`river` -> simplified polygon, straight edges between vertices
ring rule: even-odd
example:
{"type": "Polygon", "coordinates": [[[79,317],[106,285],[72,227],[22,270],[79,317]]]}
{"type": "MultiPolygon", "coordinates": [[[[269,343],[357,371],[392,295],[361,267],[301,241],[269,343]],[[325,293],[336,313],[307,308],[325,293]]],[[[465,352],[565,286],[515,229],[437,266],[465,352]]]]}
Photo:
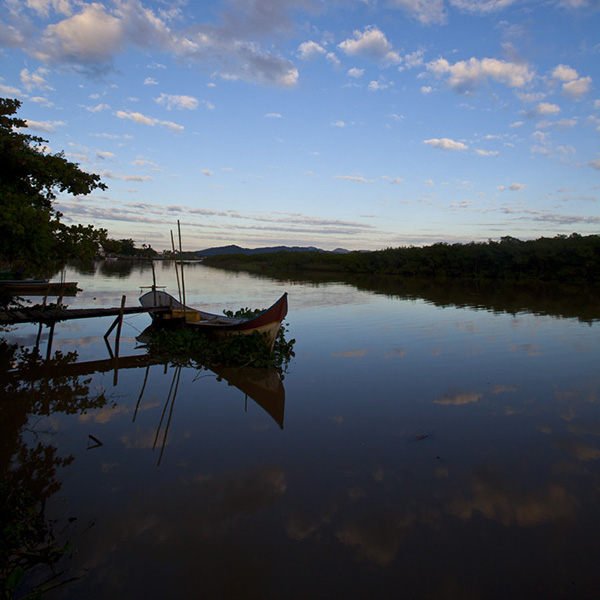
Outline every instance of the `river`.
{"type": "MultiPolygon", "coordinates": [[[[150,323],[147,314],[125,316],[116,369],[103,338],[115,317],[58,323],[51,348],[61,353],[48,370],[40,364],[7,377],[3,407],[2,469],[46,498],[43,518],[57,543],[71,545],[54,567],[60,584],[44,597],[72,599],[191,598],[239,599],[362,598],[461,599],[599,597],[600,528],[600,309],[597,290],[543,286],[510,287],[399,282],[391,278],[261,277],[190,264],[185,269],[186,303],[215,312],[243,307],[264,308],[288,291],[287,339],[295,339],[295,356],[284,372],[212,370],[147,362],[136,336],[150,323]]],[[[153,283],[149,263],[106,262],[68,267],[65,279],[77,281],[82,291],[64,301],[72,307],[119,306],[123,294],[128,305],[136,305],[141,287],[153,283]]],[[[36,344],[38,326],[22,325],[4,334],[9,342],[29,347],[36,344]]],[[[177,283],[171,262],[158,262],[156,283],[177,294],[177,283]]],[[[47,579],[47,570],[38,566],[29,573],[20,591],[47,579]]],[[[44,329],[38,345],[45,355],[48,329],[44,329]]]]}

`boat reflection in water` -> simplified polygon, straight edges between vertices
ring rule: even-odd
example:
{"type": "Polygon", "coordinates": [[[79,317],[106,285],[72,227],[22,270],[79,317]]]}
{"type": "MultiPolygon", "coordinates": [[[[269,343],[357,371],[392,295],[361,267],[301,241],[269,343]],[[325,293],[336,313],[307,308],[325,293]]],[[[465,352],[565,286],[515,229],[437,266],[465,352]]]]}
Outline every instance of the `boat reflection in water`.
{"type": "MultiPolygon", "coordinates": [[[[217,376],[217,381],[224,381],[244,393],[246,405],[249,397],[259,406],[276,422],[281,430],[284,425],[285,391],[281,371],[274,367],[210,367],[199,366],[196,370],[210,372],[217,376]]],[[[112,372],[114,373],[113,384],[117,386],[119,370],[146,368],[144,380],[134,413],[133,422],[142,403],[151,366],[158,366],[166,372],[170,365],[163,360],[155,358],[147,354],[129,356],[82,362],[78,362],[45,368],[43,363],[35,372],[37,378],[55,379],[66,376],[82,376],[112,372]]],[[[174,403],[182,366],[173,366],[173,378],[166,404],[174,403]]]]}

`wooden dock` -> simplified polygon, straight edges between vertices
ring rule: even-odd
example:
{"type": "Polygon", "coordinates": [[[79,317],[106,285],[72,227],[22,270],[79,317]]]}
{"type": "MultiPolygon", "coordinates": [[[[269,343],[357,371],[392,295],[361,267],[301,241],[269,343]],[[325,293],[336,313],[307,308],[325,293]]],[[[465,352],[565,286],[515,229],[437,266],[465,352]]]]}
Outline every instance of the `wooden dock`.
{"type": "Polygon", "coordinates": [[[124,315],[162,311],[170,310],[166,307],[152,306],[125,306],[126,297],[122,296],[121,307],[97,308],[62,308],[54,306],[28,307],[0,311],[0,327],[18,324],[33,323],[39,323],[39,329],[36,341],[35,348],[39,348],[42,331],[42,327],[46,325],[49,329],[46,358],[50,358],[53,340],[54,330],[56,323],[69,320],[115,316],[116,318],[105,334],[104,339],[112,359],[119,356],[119,344],[122,324],[124,315]],[[108,337],[116,326],[117,330],[114,354],[108,343],[108,337]]]}
{"type": "Polygon", "coordinates": [[[28,323],[42,323],[46,325],[50,325],[57,322],[78,319],[92,318],[133,314],[154,311],[161,308],[165,311],[165,307],[151,307],[134,306],[130,307],[90,308],[66,308],[58,309],[53,307],[39,308],[29,307],[0,311],[0,325],[8,325],[28,323]]]}

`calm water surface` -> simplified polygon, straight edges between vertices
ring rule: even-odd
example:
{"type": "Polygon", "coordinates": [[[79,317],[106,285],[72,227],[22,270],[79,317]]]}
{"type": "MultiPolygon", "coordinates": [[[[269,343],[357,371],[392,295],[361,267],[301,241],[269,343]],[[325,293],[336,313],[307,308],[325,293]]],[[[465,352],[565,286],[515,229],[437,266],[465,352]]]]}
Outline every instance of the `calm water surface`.
{"type": "MultiPolygon", "coordinates": [[[[145,355],[134,339],[150,321],[147,315],[127,316],[123,327],[118,372],[104,362],[51,373],[56,380],[31,383],[42,400],[12,428],[14,469],[24,448],[44,448],[53,456],[37,465],[39,479],[55,485],[46,502],[46,517],[59,541],[70,540],[74,549],[58,564],[65,576],[78,578],[48,594],[49,598],[457,598],[600,598],[600,323],[596,296],[575,290],[571,302],[553,303],[553,293],[493,291],[434,289],[407,292],[389,279],[374,285],[259,278],[193,265],[186,270],[187,303],[213,310],[267,307],[285,291],[289,292],[288,339],[296,338],[295,357],[281,379],[276,372],[220,372],[128,361],[125,357],[145,355]]],[[[66,275],[84,290],[68,302],[73,306],[119,306],[122,294],[134,306],[142,286],[153,282],[149,265],[102,264],[87,270],[72,268],[66,275]]],[[[79,364],[110,357],[102,337],[114,318],[66,322],[56,327],[52,350],[76,351],[79,364]]],[[[11,342],[33,346],[38,327],[22,326],[7,334],[11,342]]],[[[176,292],[177,286],[171,264],[157,265],[157,282],[176,292]]]]}

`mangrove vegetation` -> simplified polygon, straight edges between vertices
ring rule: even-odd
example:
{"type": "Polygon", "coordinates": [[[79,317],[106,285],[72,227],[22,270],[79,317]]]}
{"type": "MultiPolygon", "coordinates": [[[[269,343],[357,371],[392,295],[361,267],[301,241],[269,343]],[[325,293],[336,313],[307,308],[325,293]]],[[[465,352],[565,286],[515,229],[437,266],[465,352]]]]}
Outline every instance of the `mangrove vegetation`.
{"type": "Polygon", "coordinates": [[[205,258],[205,264],[217,267],[267,273],[301,271],[375,274],[414,278],[498,280],[519,282],[538,281],[600,282],[600,235],[584,236],[574,233],[568,236],[562,234],[555,237],[524,241],[508,236],[496,241],[461,244],[438,243],[423,247],[401,247],[369,252],[330,253],[318,251],[302,252],[282,252],[254,255],[218,255],[205,258]]]}

